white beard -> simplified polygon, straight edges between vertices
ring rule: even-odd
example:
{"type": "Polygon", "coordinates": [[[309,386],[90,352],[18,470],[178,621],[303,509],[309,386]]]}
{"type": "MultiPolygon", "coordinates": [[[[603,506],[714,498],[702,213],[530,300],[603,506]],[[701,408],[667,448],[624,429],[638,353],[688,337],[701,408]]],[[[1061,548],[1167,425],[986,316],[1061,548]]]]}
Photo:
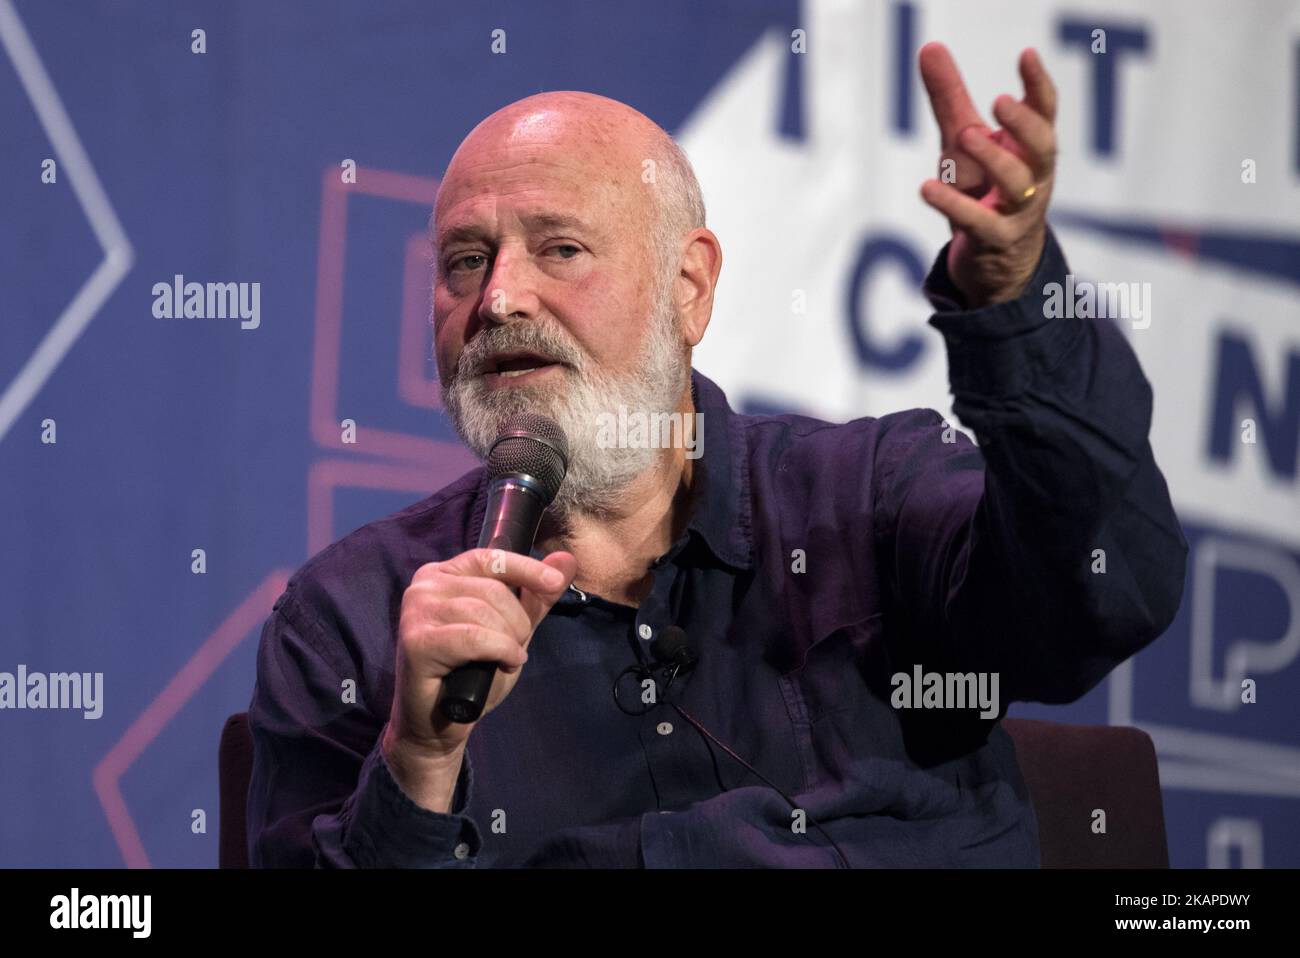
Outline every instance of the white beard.
{"type": "Polygon", "coordinates": [[[555,420],[567,438],[570,452],[568,471],[550,511],[561,516],[581,514],[597,516],[607,514],[618,504],[627,485],[654,466],[661,449],[602,445],[598,440],[602,420],[619,415],[620,405],[629,412],[670,413],[676,411],[689,381],[689,364],[668,293],[671,288],[659,292],[636,371],[626,379],[613,378],[589,360],[556,323],[534,320],[487,327],[465,346],[452,380],[442,386],[443,402],[459,435],[480,460],[484,460],[505,419],[520,412],[538,412],[555,420]],[[518,350],[533,352],[569,363],[553,383],[490,389],[481,376],[467,375],[493,353],[518,350]]]}

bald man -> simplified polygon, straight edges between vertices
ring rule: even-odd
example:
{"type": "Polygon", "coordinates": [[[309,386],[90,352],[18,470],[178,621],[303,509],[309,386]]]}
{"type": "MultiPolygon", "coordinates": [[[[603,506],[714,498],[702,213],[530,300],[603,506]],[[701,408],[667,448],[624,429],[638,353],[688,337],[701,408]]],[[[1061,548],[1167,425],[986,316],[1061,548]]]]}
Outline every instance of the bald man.
{"type": "Polygon", "coordinates": [[[507,416],[540,411],[562,426],[570,445],[569,470],[529,556],[475,549],[488,487],[482,467],[401,512],[363,527],[312,558],[291,580],[263,630],[250,721],[256,753],[247,813],[254,865],[345,867],[1037,866],[1034,814],[1002,719],[1011,700],[1071,702],[1167,627],[1180,604],[1187,547],[1148,443],[1151,390],[1123,336],[1108,322],[1047,317],[1043,291],[1068,270],[1044,218],[1053,182],[1055,91],[1036,53],[1021,54],[1024,98],[999,97],[996,131],[982,122],[946,49],[928,44],[919,63],[941,133],[945,176],[922,184],[922,198],[948,218],[953,234],[924,284],[947,344],[956,411],[981,440],[979,450],[928,408],[835,424],[793,415],[739,416],[690,360],[708,325],[723,258],[688,160],[664,131],[629,106],[587,93],[529,96],[489,116],[466,137],[448,165],[433,211],[435,349],[445,406],[464,441],[483,459],[507,416]],[[437,707],[445,676],[475,660],[498,664],[484,716],[469,724],[446,721],[437,707]],[[678,413],[683,434],[669,443],[610,442],[609,417],[678,413]],[[664,632],[691,654],[675,661],[664,632]]]}

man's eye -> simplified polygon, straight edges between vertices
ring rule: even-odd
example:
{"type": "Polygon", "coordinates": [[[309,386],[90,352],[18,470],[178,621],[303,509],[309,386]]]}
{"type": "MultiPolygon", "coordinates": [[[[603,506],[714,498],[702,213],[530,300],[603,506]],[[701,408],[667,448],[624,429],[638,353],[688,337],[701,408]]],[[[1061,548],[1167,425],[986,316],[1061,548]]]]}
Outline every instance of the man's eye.
{"type": "Polygon", "coordinates": [[[574,244],[559,244],[550,248],[550,251],[560,253],[562,259],[570,259],[577,255],[582,249],[574,244]]]}
{"type": "Polygon", "coordinates": [[[483,254],[467,254],[452,259],[449,264],[449,268],[454,271],[461,269],[468,269],[472,270],[478,268],[486,263],[486,256],[483,254]],[[479,263],[480,259],[484,263],[479,263]]]}

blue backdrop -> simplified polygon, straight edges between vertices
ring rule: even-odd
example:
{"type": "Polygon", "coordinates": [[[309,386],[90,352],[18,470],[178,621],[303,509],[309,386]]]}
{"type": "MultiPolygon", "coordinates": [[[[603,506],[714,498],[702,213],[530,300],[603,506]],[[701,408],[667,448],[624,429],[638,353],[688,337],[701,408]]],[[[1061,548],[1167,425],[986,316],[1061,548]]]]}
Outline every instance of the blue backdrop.
{"type": "Polygon", "coordinates": [[[0,671],[103,673],[102,710],[0,710],[0,866],[214,866],[217,855],[217,739],[224,718],[249,704],[258,631],[285,579],[306,557],[353,528],[422,497],[474,465],[442,414],[432,382],[424,226],[439,174],[464,133],[505,102],[545,89],[587,89],[628,102],[679,135],[696,163],[727,259],[715,326],[695,362],[747,410],[798,409],[832,418],[882,414],[906,404],[949,410],[941,353],[911,275],[942,244],[944,227],[914,194],[937,156],[937,139],[915,73],[915,49],[928,38],[948,40],[983,104],[1015,84],[1016,53],[1035,44],[1061,87],[1062,175],[1052,223],[1079,272],[1151,281],[1163,313],[1130,335],[1157,389],[1156,449],[1193,547],[1185,605],[1169,633],[1087,697],[1068,708],[1013,707],[1012,714],[1147,727],[1158,744],[1173,864],[1300,866],[1300,560],[1297,453],[1300,436],[1300,15],[1295,4],[1209,4],[1195,17],[1141,4],[1047,3],[1027,15],[1013,4],[725,2],[491,4],[222,2],[0,3],[0,291],[0,671]],[[257,320],[159,318],[154,288],[187,282],[258,284],[257,320]],[[758,277],[831,231],[836,250],[771,293],[758,277]],[[854,269],[867,243],[891,239],[893,271],[854,269]],[[811,313],[800,330],[783,327],[792,289],[810,290],[811,313]],[[1198,76],[1209,71],[1236,93],[1198,102],[1198,76]],[[1227,128],[1211,148],[1192,142],[1182,113],[1196,114],[1195,133],[1227,128]],[[1093,27],[1108,31],[1110,52],[1094,51],[1093,27]],[[1242,680],[1255,682],[1256,701],[1241,703],[1242,680]],[[837,366],[800,365],[799,350],[837,366]]]}

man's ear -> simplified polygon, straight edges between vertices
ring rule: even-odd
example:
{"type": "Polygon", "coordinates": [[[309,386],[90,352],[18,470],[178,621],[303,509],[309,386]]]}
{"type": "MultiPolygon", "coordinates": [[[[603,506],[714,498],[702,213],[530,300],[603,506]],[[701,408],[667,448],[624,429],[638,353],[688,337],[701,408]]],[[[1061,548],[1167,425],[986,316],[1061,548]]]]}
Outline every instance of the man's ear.
{"type": "Polygon", "coordinates": [[[717,237],[708,228],[697,228],[685,235],[681,269],[674,286],[682,333],[688,346],[693,348],[701,341],[711,317],[715,289],[722,264],[722,251],[717,237]]]}

